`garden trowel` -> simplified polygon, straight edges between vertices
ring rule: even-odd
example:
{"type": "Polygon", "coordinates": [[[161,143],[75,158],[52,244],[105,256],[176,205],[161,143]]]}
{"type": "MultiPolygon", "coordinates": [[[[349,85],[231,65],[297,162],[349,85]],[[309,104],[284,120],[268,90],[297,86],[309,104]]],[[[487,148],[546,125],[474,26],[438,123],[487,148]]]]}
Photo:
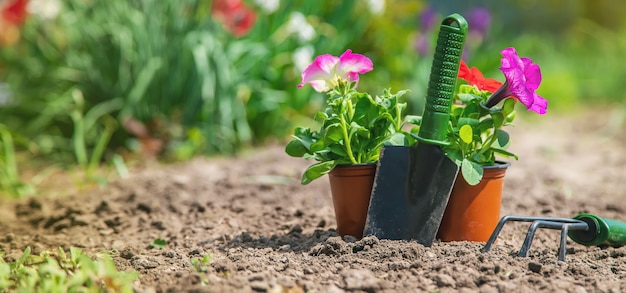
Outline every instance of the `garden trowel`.
{"type": "Polygon", "coordinates": [[[397,239],[414,240],[426,246],[432,245],[440,225],[459,168],[454,162],[445,156],[441,149],[446,143],[450,114],[458,71],[468,26],[466,21],[461,15],[453,14],[443,19],[441,24],[429,80],[425,107],[418,133],[415,137],[418,142],[412,146],[394,146],[384,147],[381,153],[372,193],[364,235],[374,235],[381,239],[397,239]]]}

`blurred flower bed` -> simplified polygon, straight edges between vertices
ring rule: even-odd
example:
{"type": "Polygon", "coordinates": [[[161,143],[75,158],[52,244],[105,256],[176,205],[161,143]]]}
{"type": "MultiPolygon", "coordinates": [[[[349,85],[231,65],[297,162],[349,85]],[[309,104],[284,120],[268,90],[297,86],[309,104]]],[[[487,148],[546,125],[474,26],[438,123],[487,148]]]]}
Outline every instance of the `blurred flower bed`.
{"type": "MultiPolygon", "coordinates": [[[[0,188],[16,193],[26,193],[17,165],[18,152],[31,161],[35,158],[64,167],[77,167],[91,175],[103,162],[112,165],[120,175],[125,173],[125,162],[132,158],[186,159],[199,154],[232,154],[245,147],[285,139],[293,125],[310,125],[309,117],[323,107],[323,96],[309,89],[296,91],[299,75],[315,56],[323,52],[340,53],[349,47],[368,56],[380,68],[364,78],[364,92],[388,84],[395,90],[405,88],[413,90],[407,95],[408,113],[420,114],[440,15],[449,13],[424,1],[404,0],[332,1],[278,0],[0,0],[0,188]]],[[[506,31],[512,27],[520,31],[519,25],[507,23],[500,13],[485,7],[465,7],[459,12],[467,17],[471,29],[464,57],[490,77],[497,76],[498,49],[513,43],[522,54],[536,56],[535,60],[543,65],[545,79],[541,94],[555,102],[551,106],[564,108],[584,98],[625,104],[618,76],[626,76],[626,70],[618,65],[626,51],[626,29],[609,29],[586,19],[575,19],[562,38],[549,33],[515,34],[506,31]]]]}

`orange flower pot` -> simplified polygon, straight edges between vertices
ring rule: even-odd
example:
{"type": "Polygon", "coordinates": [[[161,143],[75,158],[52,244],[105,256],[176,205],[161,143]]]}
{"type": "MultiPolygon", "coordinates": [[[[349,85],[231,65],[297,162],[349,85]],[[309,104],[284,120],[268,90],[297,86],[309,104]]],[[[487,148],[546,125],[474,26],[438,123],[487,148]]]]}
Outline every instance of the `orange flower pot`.
{"type": "Polygon", "coordinates": [[[359,239],[362,238],[372,190],[376,169],[376,164],[360,164],[358,165],[340,165],[335,167],[329,174],[329,178],[338,232],[341,236],[350,235],[359,239]]]}
{"type": "Polygon", "coordinates": [[[495,228],[499,220],[504,178],[506,170],[510,164],[502,162],[497,162],[495,166],[487,166],[483,167],[484,171],[483,177],[479,184],[474,186],[469,185],[459,173],[453,187],[437,236],[441,241],[463,241],[486,242],[495,228]]]}

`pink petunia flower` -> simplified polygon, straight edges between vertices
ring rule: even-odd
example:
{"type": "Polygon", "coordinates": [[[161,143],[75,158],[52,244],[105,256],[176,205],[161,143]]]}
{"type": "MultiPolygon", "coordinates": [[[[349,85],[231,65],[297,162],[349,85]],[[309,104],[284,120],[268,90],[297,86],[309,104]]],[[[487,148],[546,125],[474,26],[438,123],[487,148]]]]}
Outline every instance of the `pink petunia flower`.
{"type": "Polygon", "coordinates": [[[309,65],[302,73],[302,81],[297,88],[302,88],[305,84],[309,84],[318,92],[327,92],[341,82],[355,82],[355,87],[358,85],[359,75],[373,70],[373,64],[371,60],[365,56],[360,54],[354,54],[348,49],[342,55],[338,57],[328,54],[321,55],[315,58],[314,62],[309,65]]]}
{"type": "Polygon", "coordinates": [[[526,108],[539,114],[545,114],[547,111],[548,102],[542,97],[537,94],[536,91],[540,84],[542,79],[540,68],[537,64],[534,64],[530,58],[520,58],[514,48],[506,48],[501,51],[502,56],[500,69],[506,77],[506,81],[489,99],[486,104],[487,107],[491,107],[508,97],[513,97],[520,101],[526,108]]]}

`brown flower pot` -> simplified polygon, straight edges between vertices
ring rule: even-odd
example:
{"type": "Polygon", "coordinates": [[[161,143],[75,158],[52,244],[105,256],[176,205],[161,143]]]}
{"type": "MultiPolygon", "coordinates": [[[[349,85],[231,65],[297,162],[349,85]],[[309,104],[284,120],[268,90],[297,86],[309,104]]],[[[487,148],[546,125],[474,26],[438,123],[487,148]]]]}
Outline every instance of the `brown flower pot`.
{"type": "Polygon", "coordinates": [[[376,170],[376,164],[360,164],[358,165],[337,165],[329,174],[329,178],[338,232],[341,236],[350,235],[360,239],[363,235],[364,228],[374,179],[376,170]]]}
{"type": "Polygon", "coordinates": [[[465,181],[461,174],[458,175],[451,193],[438,233],[437,237],[443,241],[463,241],[486,242],[495,228],[499,220],[504,178],[506,170],[510,164],[502,162],[497,162],[495,166],[485,166],[483,178],[478,185],[472,186],[465,181]]]}

